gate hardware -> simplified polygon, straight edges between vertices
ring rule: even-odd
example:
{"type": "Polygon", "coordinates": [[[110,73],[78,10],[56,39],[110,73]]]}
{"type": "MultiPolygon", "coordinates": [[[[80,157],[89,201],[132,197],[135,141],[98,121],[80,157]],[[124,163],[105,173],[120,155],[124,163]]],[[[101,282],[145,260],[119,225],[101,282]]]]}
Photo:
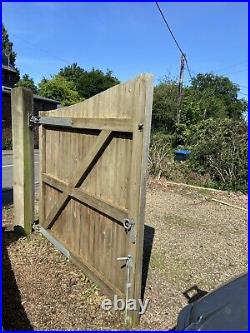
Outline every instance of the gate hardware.
{"type": "Polygon", "coordinates": [[[129,233],[129,236],[130,242],[134,244],[136,241],[136,240],[135,223],[133,219],[126,218],[125,220],[124,218],[123,225],[125,229],[126,233],[129,233]]]}
{"type": "Polygon", "coordinates": [[[126,257],[118,257],[117,260],[120,261],[126,261],[127,274],[125,288],[125,324],[127,320],[127,314],[128,310],[127,308],[127,304],[129,297],[129,289],[130,289],[132,285],[130,279],[130,270],[132,269],[133,265],[133,258],[131,254],[127,254],[129,255],[126,257]]]}
{"type": "Polygon", "coordinates": [[[126,267],[132,267],[132,255],[130,254],[129,253],[127,257],[119,257],[118,256],[117,261],[126,261],[126,267]]]}
{"type": "Polygon", "coordinates": [[[31,128],[35,127],[33,126],[35,125],[39,125],[40,123],[40,117],[38,116],[34,116],[33,114],[29,114],[28,117],[29,117],[28,121],[30,129],[31,128]]]}
{"type": "Polygon", "coordinates": [[[138,130],[142,130],[144,126],[144,124],[143,123],[139,123],[138,126],[138,130]]]}

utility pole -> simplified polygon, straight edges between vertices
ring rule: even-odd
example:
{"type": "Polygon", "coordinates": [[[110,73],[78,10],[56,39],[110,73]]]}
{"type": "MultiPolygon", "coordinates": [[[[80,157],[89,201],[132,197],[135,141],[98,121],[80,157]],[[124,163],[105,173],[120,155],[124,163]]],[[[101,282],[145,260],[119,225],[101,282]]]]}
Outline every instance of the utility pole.
{"type": "Polygon", "coordinates": [[[185,60],[185,56],[182,52],[181,54],[180,69],[178,84],[178,89],[179,93],[178,96],[177,115],[177,119],[176,124],[178,124],[180,123],[181,109],[181,105],[183,94],[182,95],[183,80],[184,76],[185,60]]]}

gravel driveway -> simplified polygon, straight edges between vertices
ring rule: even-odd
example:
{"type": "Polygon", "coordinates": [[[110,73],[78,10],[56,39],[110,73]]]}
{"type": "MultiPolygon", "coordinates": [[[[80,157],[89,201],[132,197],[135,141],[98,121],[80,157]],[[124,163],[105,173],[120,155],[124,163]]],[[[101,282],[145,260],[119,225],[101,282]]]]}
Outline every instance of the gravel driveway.
{"type": "MultiPolygon", "coordinates": [[[[148,310],[141,318],[140,329],[171,329],[175,326],[178,313],[188,302],[182,293],[195,285],[199,297],[229,279],[247,270],[247,212],[212,202],[211,197],[247,208],[247,195],[192,189],[170,185],[163,181],[149,180],[148,184],[145,229],[143,282],[144,298],[150,298],[148,310]]],[[[100,303],[104,297],[95,285],[84,276],[81,271],[67,260],[40,235],[35,233],[26,238],[20,238],[12,232],[13,209],[6,207],[3,211],[3,325],[6,330],[72,330],[95,329],[123,329],[123,313],[106,312],[100,308],[100,303]]]]}

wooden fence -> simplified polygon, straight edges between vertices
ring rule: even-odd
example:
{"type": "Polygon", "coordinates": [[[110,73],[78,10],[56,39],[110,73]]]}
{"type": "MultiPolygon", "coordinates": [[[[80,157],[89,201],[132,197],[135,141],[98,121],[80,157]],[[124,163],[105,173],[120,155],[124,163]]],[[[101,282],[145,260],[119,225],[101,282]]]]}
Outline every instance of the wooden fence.
{"type": "MultiPolygon", "coordinates": [[[[132,81],[118,85],[110,89],[78,104],[52,111],[40,112],[39,144],[40,150],[40,204],[39,223],[43,231],[58,242],[66,251],[71,259],[95,282],[111,297],[116,294],[127,299],[132,298],[137,300],[141,298],[141,280],[143,245],[146,167],[150,132],[153,88],[151,75],[144,74],[132,81]]],[[[131,327],[139,322],[139,306],[136,311],[126,311],[126,321],[131,327]]]]}

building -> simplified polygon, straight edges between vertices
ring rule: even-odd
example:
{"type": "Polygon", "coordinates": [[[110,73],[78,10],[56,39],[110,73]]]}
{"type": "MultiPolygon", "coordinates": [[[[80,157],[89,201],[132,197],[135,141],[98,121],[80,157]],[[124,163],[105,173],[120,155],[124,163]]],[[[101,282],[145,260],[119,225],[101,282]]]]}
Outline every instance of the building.
{"type": "Polygon", "coordinates": [[[14,86],[17,82],[19,78],[19,75],[17,71],[12,64],[8,63],[8,58],[4,55],[2,55],[2,86],[13,88],[14,86]]]}
{"type": "MultiPolygon", "coordinates": [[[[15,85],[19,79],[19,74],[12,64],[8,63],[8,58],[4,55],[2,55],[2,128],[11,128],[11,90],[15,85]]],[[[60,106],[60,102],[47,98],[37,95],[33,95],[34,100],[33,103],[34,110],[33,111],[34,115],[38,115],[38,111],[46,111],[55,109],[60,106]]]]}

